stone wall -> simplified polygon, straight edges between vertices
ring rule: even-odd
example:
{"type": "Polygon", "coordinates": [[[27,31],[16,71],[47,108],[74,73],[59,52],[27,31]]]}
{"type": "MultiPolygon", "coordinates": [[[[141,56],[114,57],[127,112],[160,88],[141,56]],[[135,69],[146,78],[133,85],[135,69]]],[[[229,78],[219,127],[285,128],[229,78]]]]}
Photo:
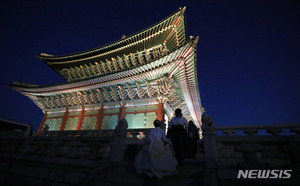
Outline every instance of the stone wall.
{"type": "MultiPolygon", "coordinates": [[[[288,169],[292,170],[292,179],[300,180],[300,160],[298,157],[300,153],[300,124],[294,124],[286,125],[269,125],[245,126],[223,127],[216,127],[213,125],[209,125],[203,126],[204,146],[204,155],[205,167],[217,171],[213,179],[217,179],[221,182],[224,181],[233,180],[236,182],[242,180],[237,180],[237,173],[239,169],[262,169],[271,170],[278,169],[283,170],[288,169]]],[[[262,184],[261,180],[255,180],[257,184],[262,184]]],[[[229,181],[229,185],[233,183],[229,181]]],[[[268,183],[268,180],[263,182],[268,183]]],[[[287,184],[284,181],[283,184],[287,184]]]]}

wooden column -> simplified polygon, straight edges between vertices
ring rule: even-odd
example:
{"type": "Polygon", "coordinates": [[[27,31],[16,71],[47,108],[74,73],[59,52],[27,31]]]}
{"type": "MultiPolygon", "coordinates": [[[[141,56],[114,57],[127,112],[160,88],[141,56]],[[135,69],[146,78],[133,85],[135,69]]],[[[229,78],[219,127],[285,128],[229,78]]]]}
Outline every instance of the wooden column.
{"type": "Polygon", "coordinates": [[[101,107],[97,116],[97,121],[95,129],[98,130],[102,128],[102,123],[104,116],[104,109],[102,108],[101,107]]]}
{"type": "Polygon", "coordinates": [[[125,111],[126,107],[122,106],[121,108],[120,106],[120,110],[118,120],[122,120],[120,119],[125,118],[125,111]]]}
{"type": "Polygon", "coordinates": [[[38,130],[38,135],[40,135],[44,126],[45,122],[47,118],[47,113],[44,114],[44,115],[41,123],[38,130]]]}
{"type": "Polygon", "coordinates": [[[159,103],[157,106],[157,110],[156,115],[157,113],[157,118],[156,119],[161,121],[162,120],[164,119],[164,103],[159,103]]]}
{"type": "Polygon", "coordinates": [[[64,114],[61,125],[60,130],[64,130],[65,128],[66,123],[68,119],[68,115],[69,113],[67,109],[66,112],[64,114]]]}
{"type": "Polygon", "coordinates": [[[77,130],[81,130],[82,126],[83,118],[85,112],[86,111],[82,110],[80,115],[78,119],[78,123],[76,129],[77,130]]]}

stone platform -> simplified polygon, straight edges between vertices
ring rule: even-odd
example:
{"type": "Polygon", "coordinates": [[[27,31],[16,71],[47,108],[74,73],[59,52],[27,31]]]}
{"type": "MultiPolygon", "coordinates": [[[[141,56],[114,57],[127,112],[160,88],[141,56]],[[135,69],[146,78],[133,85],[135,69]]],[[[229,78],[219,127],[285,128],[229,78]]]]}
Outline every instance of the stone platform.
{"type": "Polygon", "coordinates": [[[266,186],[271,185],[280,186],[287,185],[294,186],[300,184],[299,153],[300,142],[299,133],[300,125],[291,125],[264,126],[230,127],[203,127],[203,140],[198,140],[198,152],[195,160],[184,160],[177,168],[177,175],[167,176],[160,180],[156,178],[150,178],[145,175],[138,175],[133,166],[134,158],[141,148],[148,131],[142,131],[142,129],[128,130],[126,140],[126,148],[124,152],[124,160],[117,164],[110,163],[111,150],[113,137],[113,131],[74,131],[50,132],[42,136],[26,136],[0,133],[0,185],[31,185],[53,186],[98,185],[104,186],[108,185],[139,186],[174,185],[183,186],[188,185],[221,186],[234,185],[248,186],[257,185],[266,186]],[[238,169],[263,169],[272,170],[277,169],[284,170],[288,169],[292,170],[292,177],[288,179],[237,179],[237,173],[238,169]],[[260,129],[266,132],[258,135],[260,129]],[[281,133],[287,129],[291,133],[281,133]],[[243,134],[236,132],[244,130],[243,134]]]}

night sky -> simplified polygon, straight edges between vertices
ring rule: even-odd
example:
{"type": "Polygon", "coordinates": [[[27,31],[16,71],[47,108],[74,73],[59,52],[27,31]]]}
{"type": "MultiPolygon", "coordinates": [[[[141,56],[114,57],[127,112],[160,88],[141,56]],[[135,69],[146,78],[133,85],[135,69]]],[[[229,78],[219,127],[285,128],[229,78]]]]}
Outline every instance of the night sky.
{"type": "Polygon", "coordinates": [[[186,6],[186,17],[187,35],[199,36],[197,59],[198,67],[198,79],[202,104],[208,114],[214,118],[216,126],[300,123],[300,85],[299,81],[300,37],[300,1],[284,0],[280,1],[274,0],[265,1],[261,0],[225,1],[146,1],[140,2],[127,0],[123,1],[39,1],[16,1],[10,0],[0,4],[0,44],[1,48],[0,89],[0,118],[33,125],[36,131],[41,121],[43,113],[30,99],[15,91],[8,88],[8,85],[14,81],[43,85],[65,82],[65,80],[42,61],[34,57],[42,52],[54,55],[63,55],[91,49],[120,39],[123,34],[128,36],[154,24],[176,11],[181,7],[186,6]]]}

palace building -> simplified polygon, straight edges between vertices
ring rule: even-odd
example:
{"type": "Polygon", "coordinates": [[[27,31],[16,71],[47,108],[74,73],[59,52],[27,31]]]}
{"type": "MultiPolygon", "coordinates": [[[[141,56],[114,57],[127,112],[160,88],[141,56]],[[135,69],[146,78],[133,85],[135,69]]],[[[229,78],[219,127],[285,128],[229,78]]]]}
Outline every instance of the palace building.
{"type": "Polygon", "coordinates": [[[184,116],[188,120],[192,120],[197,126],[201,128],[201,120],[202,110],[197,77],[197,59],[196,54],[198,37],[186,37],[185,7],[180,9],[168,17],[150,27],[128,37],[123,36],[121,40],[93,49],[77,53],[65,55],[51,55],[44,53],[36,56],[65,78],[66,82],[53,85],[43,86],[14,82],[10,87],[20,92],[31,99],[43,112],[44,116],[39,129],[39,134],[45,124],[49,124],[49,130],[85,130],[114,129],[119,119],[126,118],[128,122],[129,128],[152,128],[154,119],[167,120],[171,119],[176,108],[181,108],[184,116]]]}

